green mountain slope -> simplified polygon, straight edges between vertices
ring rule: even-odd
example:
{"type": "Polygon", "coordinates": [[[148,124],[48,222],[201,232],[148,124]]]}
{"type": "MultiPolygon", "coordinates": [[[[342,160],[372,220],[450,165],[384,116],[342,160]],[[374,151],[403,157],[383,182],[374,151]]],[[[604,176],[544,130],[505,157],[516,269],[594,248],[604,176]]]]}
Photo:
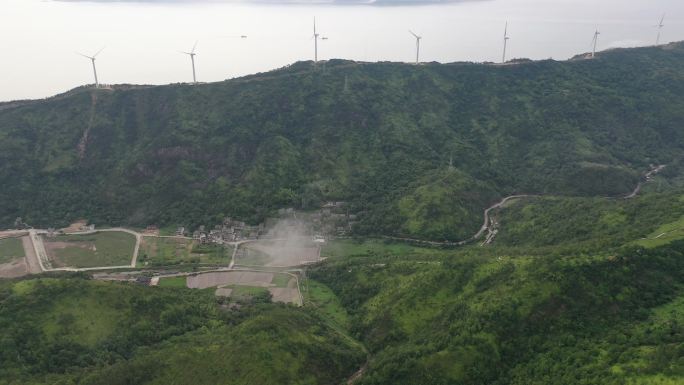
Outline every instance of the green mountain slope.
{"type": "Polygon", "coordinates": [[[314,69],[310,63],[300,63],[277,71],[214,84],[149,87],[121,87],[112,91],[79,89],[45,101],[26,102],[0,110],[0,223],[8,227],[19,215],[35,226],[59,225],[82,216],[101,224],[138,225],[210,224],[227,215],[257,222],[276,208],[332,199],[350,201],[354,210],[362,213],[357,231],[459,241],[475,233],[481,221],[481,210],[499,197],[516,192],[574,195],[615,195],[628,193],[650,163],[671,163],[683,155],[684,84],[684,44],[666,46],[604,52],[597,59],[562,62],[546,61],[503,66],[466,64],[428,64],[420,66],[389,63],[365,64],[333,60],[314,69]]]}
{"type": "Polygon", "coordinates": [[[502,253],[456,252],[441,260],[420,255],[364,254],[329,261],[310,272],[310,277],[327,285],[336,293],[351,316],[354,333],[367,347],[371,357],[369,367],[359,384],[671,384],[684,383],[684,326],[681,321],[684,311],[684,242],[679,241],[654,249],[626,249],[613,256],[508,256],[502,253]]]}
{"type": "Polygon", "coordinates": [[[275,384],[337,384],[360,367],[365,357],[364,352],[344,334],[327,326],[324,320],[310,312],[280,305],[264,304],[249,304],[238,310],[228,310],[219,306],[212,290],[168,289],[67,278],[44,278],[13,282],[0,280],[0,384],[275,384]]]}

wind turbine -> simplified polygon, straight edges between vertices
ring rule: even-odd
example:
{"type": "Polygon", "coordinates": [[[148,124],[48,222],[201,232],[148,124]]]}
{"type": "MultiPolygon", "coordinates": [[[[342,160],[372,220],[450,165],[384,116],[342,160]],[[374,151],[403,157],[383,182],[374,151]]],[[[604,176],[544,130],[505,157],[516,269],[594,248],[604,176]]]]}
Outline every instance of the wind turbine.
{"type": "Polygon", "coordinates": [[[600,33],[597,27],[592,41],[593,47],[592,53],[591,57],[593,58],[595,57],[598,40],[600,33]]]}
{"type": "Polygon", "coordinates": [[[315,53],[314,62],[317,62],[318,60],[318,40],[320,35],[317,33],[316,24],[316,19],[314,16],[313,25],[313,36],[315,43],[315,53]]]}
{"type": "Polygon", "coordinates": [[[409,33],[415,37],[416,41],[416,64],[419,64],[420,44],[422,37],[409,30],[409,33]]]}
{"type": "Polygon", "coordinates": [[[503,54],[502,59],[502,63],[506,64],[506,58],[507,42],[510,38],[507,33],[507,27],[508,23],[507,20],[505,26],[504,39],[503,54]]]}
{"type": "Polygon", "coordinates": [[[82,56],[91,60],[92,64],[95,82],[95,87],[99,89],[99,83],[96,68],[95,62],[96,58],[99,54],[104,48],[104,47],[91,56],[88,56],[80,53],[76,53],[81,56],[82,56]]]}
{"type": "Polygon", "coordinates": [[[315,48],[315,52],[314,61],[318,63],[318,39],[325,40],[323,41],[328,40],[328,37],[322,36],[317,32],[316,22],[316,18],[314,16],[313,27],[313,36],[315,48]]]}
{"type": "Polygon", "coordinates": [[[195,55],[196,44],[197,46],[197,41],[196,41],[191,51],[189,52],[180,52],[189,55],[191,59],[193,76],[193,83],[197,83],[196,79],[196,75],[194,58],[196,54],[195,55]]]}
{"type": "Polygon", "coordinates": [[[656,42],[656,46],[658,46],[660,42],[661,35],[661,31],[664,26],[663,22],[664,22],[665,15],[664,13],[658,25],[655,26],[658,28],[658,32],[656,42]]]}

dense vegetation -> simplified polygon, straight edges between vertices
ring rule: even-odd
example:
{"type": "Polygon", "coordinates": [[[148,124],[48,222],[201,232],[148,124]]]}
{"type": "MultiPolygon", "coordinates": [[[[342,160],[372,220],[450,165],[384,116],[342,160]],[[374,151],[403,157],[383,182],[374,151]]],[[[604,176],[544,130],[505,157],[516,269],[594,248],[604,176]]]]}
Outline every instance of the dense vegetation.
{"type": "Polygon", "coordinates": [[[331,260],[311,272],[309,276],[331,287],[350,316],[355,336],[365,344],[371,355],[369,368],[359,384],[641,384],[676,384],[684,382],[684,276],[684,241],[653,249],[630,248],[609,256],[511,257],[502,254],[484,255],[472,252],[455,252],[451,257],[436,260],[419,255],[363,254],[331,260]]]}
{"type": "Polygon", "coordinates": [[[58,226],[81,216],[100,224],[135,225],[211,225],[225,215],[256,222],[282,206],[314,206],[325,200],[348,200],[361,215],[358,234],[392,234],[434,239],[464,239],[476,232],[483,208],[499,197],[515,192],[573,195],[617,195],[627,193],[650,163],[677,163],[682,156],[684,140],[680,124],[684,116],[684,45],[674,44],[665,47],[607,51],[594,60],[529,62],[505,66],[465,64],[429,64],[418,66],[393,63],[372,64],[332,61],[315,67],[303,62],[284,69],[222,83],[96,90],[80,89],[47,100],[23,103],[0,111],[0,227],[9,226],[19,215],[34,226],[58,226]]]}
{"type": "Polygon", "coordinates": [[[674,192],[646,194],[635,199],[624,199],[541,197],[525,199],[515,203],[500,212],[498,219],[501,225],[494,245],[543,247],[547,250],[581,252],[602,251],[618,247],[647,236],[661,225],[679,221],[684,215],[684,196],[679,192],[674,192]]]}
{"type": "Polygon", "coordinates": [[[239,310],[228,310],[219,306],[211,290],[207,291],[173,288],[147,288],[136,285],[98,282],[77,278],[48,278],[0,282],[0,384],[213,384],[336,384],[356,370],[365,358],[364,352],[343,334],[326,326],[323,320],[312,313],[285,306],[262,303],[247,303],[239,310]]]}

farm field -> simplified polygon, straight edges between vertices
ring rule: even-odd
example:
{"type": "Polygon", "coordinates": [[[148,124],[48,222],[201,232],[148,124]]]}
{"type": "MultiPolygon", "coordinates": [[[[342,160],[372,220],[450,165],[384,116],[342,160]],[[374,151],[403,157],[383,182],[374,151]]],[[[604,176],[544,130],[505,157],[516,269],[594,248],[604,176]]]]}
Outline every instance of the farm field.
{"type": "Polygon", "coordinates": [[[22,276],[28,272],[26,262],[22,239],[20,238],[9,238],[0,240],[0,278],[10,278],[22,276]]]}
{"type": "Polygon", "coordinates": [[[10,238],[6,239],[0,239],[0,264],[7,263],[19,258],[23,258],[25,256],[21,238],[10,238]]]}
{"type": "Polygon", "coordinates": [[[297,282],[293,276],[283,273],[244,271],[226,271],[222,272],[211,272],[188,276],[174,277],[161,277],[158,286],[163,287],[186,287],[196,289],[216,288],[216,296],[228,296],[235,299],[243,299],[270,292],[273,302],[279,302],[301,304],[297,282]]]}
{"type": "Polygon", "coordinates": [[[320,261],[320,248],[316,245],[309,241],[259,241],[247,243],[241,246],[236,256],[236,264],[243,266],[284,267],[295,266],[320,261]]]}
{"type": "Polygon", "coordinates": [[[138,260],[138,267],[145,266],[166,266],[188,264],[204,264],[225,265],[229,264],[233,251],[233,247],[228,245],[200,245],[198,241],[190,239],[178,238],[169,238],[143,237],[141,244],[140,254],[138,260]]]}
{"type": "Polygon", "coordinates": [[[187,287],[186,280],[187,278],[184,276],[181,276],[177,277],[169,277],[161,278],[157,286],[162,287],[185,288],[187,287]]]}
{"type": "Polygon", "coordinates": [[[104,266],[121,266],[130,264],[134,251],[136,240],[133,235],[123,232],[98,232],[93,234],[83,235],[62,235],[50,238],[44,238],[44,243],[48,256],[54,267],[65,267],[84,268],[104,266]]]}

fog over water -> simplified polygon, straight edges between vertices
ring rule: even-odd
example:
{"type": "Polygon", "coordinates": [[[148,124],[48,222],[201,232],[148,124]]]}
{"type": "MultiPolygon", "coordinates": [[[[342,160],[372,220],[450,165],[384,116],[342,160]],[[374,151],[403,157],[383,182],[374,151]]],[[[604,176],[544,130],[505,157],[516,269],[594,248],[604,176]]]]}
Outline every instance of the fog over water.
{"type": "Polygon", "coordinates": [[[596,26],[601,30],[599,49],[655,44],[657,31],[655,27],[663,13],[667,12],[662,42],[684,40],[684,0],[477,0],[444,4],[388,6],[364,5],[231,3],[187,1],[119,2],[66,2],[31,0],[0,0],[0,34],[2,41],[2,59],[0,63],[0,100],[46,97],[94,81],[90,61],[77,55],[76,51],[91,55],[106,45],[96,62],[101,83],[165,84],[192,80],[190,59],[178,51],[189,51],[198,40],[196,61],[198,81],[210,82],[273,69],[301,60],[313,59],[312,18],[317,17],[320,33],[330,39],[319,42],[320,59],[340,58],[364,61],[412,61],[415,57],[415,43],[409,29],[423,36],[421,47],[421,61],[500,61],[504,23],[509,20],[509,58],[566,59],[578,53],[589,51],[596,26]],[[238,35],[248,35],[248,39],[240,39],[238,35]]]}

